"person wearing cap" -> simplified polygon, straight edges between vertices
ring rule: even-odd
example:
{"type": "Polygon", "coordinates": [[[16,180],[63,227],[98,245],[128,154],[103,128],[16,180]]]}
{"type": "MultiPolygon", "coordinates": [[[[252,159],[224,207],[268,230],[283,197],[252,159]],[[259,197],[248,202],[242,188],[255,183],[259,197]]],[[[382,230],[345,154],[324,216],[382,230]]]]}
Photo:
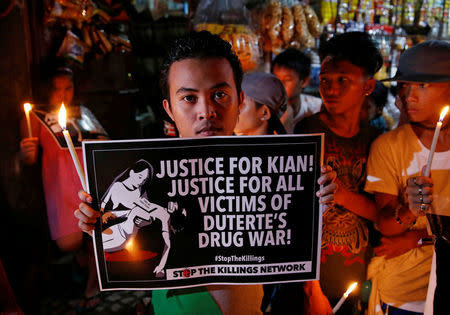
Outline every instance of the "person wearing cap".
{"type": "Polygon", "coordinates": [[[302,93],[303,89],[309,84],[311,68],[311,58],[305,53],[294,48],[288,48],[276,56],[272,62],[272,73],[280,79],[286,90],[288,101],[288,105],[286,110],[281,118],[281,120],[287,132],[292,134],[296,124],[304,118],[312,115],[320,111],[322,107],[322,100],[314,96],[302,93]]]}
{"type": "MultiPolygon", "coordinates": [[[[388,80],[398,82],[399,91],[402,95],[409,122],[379,137],[372,145],[367,166],[368,173],[365,190],[375,195],[377,214],[377,228],[383,235],[380,246],[374,249],[376,255],[369,264],[368,276],[372,282],[372,290],[369,303],[369,314],[378,314],[380,309],[391,314],[399,309],[406,314],[419,314],[424,313],[433,254],[432,242],[428,242],[427,223],[425,213],[439,215],[443,224],[450,217],[450,145],[449,118],[444,119],[431,166],[430,176],[422,176],[428,159],[437,121],[443,108],[450,100],[450,46],[448,42],[432,40],[423,42],[407,50],[401,55],[396,75],[388,80]]],[[[447,310],[445,299],[449,297],[449,228],[444,226],[435,244],[436,256],[437,287],[433,295],[433,286],[429,287],[430,298],[434,297],[434,314],[444,314],[447,310]]]]}
{"type": "Polygon", "coordinates": [[[369,125],[367,120],[361,120],[361,112],[365,98],[372,93],[377,81],[372,77],[380,68],[383,61],[379,51],[368,34],[360,32],[350,32],[337,35],[320,45],[319,52],[322,62],[319,77],[319,91],[323,101],[324,110],[299,122],[294,129],[294,133],[325,133],[324,154],[324,163],[332,167],[337,173],[337,181],[338,187],[335,194],[335,205],[323,213],[320,277],[320,286],[315,282],[307,282],[304,286],[307,304],[305,306],[311,314],[323,313],[327,305],[329,310],[339,301],[349,284],[356,281],[360,284],[342,306],[337,314],[351,314],[358,308],[361,285],[366,280],[366,267],[370,251],[369,238],[369,229],[376,216],[375,204],[370,195],[364,193],[363,189],[366,172],[366,163],[371,143],[379,133],[375,128],[369,125]],[[318,311],[314,308],[320,303],[314,301],[322,301],[323,308],[318,311]],[[326,299],[321,298],[324,294],[326,299]]]}
{"type": "Polygon", "coordinates": [[[255,135],[278,134],[286,134],[285,129],[280,120],[280,118],[286,110],[287,98],[285,90],[280,80],[274,75],[262,72],[244,74],[242,85],[242,89],[245,95],[244,100],[240,107],[238,121],[233,132],[238,135],[255,135]]]}

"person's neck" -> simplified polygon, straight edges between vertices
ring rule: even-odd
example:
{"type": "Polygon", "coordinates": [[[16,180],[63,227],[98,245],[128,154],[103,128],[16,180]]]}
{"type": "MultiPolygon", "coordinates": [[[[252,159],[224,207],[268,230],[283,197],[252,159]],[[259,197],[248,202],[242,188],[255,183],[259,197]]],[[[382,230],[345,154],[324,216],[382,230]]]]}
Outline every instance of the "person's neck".
{"type": "MultiPolygon", "coordinates": [[[[431,126],[425,125],[418,123],[411,122],[410,124],[414,132],[420,141],[427,149],[431,148],[436,126],[431,126]]],[[[450,150],[450,134],[449,121],[447,124],[443,125],[440,131],[435,150],[437,152],[442,152],[450,150]]]]}
{"type": "Polygon", "coordinates": [[[130,182],[130,178],[128,178],[123,181],[122,182],[122,183],[127,189],[132,190],[136,189],[130,182]]]}
{"type": "Polygon", "coordinates": [[[268,124],[267,122],[264,124],[262,124],[258,127],[254,129],[245,131],[240,133],[235,131],[236,134],[240,136],[247,135],[267,135],[268,133],[268,124]]]}
{"type": "Polygon", "coordinates": [[[293,118],[297,115],[300,109],[301,104],[300,95],[297,95],[289,99],[289,105],[291,106],[293,113],[293,118]]]}
{"type": "Polygon", "coordinates": [[[320,114],[320,118],[327,126],[327,127],[337,135],[346,138],[350,138],[358,134],[360,130],[360,116],[359,112],[355,111],[345,113],[336,115],[337,114],[332,114],[325,110],[320,114]]]}

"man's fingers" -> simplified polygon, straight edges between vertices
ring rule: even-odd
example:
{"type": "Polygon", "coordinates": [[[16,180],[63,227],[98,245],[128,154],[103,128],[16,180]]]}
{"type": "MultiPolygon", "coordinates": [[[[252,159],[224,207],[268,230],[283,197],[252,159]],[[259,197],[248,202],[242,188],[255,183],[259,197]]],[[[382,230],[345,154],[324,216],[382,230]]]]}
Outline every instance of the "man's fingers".
{"type": "Polygon", "coordinates": [[[83,190],[81,190],[78,192],[78,196],[81,201],[85,202],[90,203],[92,202],[92,198],[88,193],[83,190]]]}
{"type": "Polygon", "coordinates": [[[422,176],[416,176],[408,178],[407,183],[408,186],[411,187],[423,186],[426,187],[431,187],[433,186],[433,182],[431,178],[422,176]]]}
{"type": "Polygon", "coordinates": [[[77,209],[76,211],[75,209],[74,215],[76,218],[85,223],[94,224],[96,223],[98,216],[95,216],[95,214],[91,215],[86,215],[81,209],[77,209]]]}
{"type": "Polygon", "coordinates": [[[331,167],[327,165],[321,167],[322,174],[319,178],[318,181],[319,185],[321,185],[332,182],[335,180],[337,175],[335,171],[332,171],[331,167]]]}
{"type": "MultiPolygon", "coordinates": [[[[332,183],[328,185],[323,187],[316,193],[317,197],[320,197],[328,195],[336,191],[337,187],[337,185],[336,183],[332,183]]],[[[334,196],[333,197],[334,199],[334,196]]]]}
{"type": "Polygon", "coordinates": [[[90,206],[85,203],[80,203],[79,205],[79,209],[82,214],[89,218],[96,220],[101,215],[100,212],[96,211],[90,207],[90,206]]]}

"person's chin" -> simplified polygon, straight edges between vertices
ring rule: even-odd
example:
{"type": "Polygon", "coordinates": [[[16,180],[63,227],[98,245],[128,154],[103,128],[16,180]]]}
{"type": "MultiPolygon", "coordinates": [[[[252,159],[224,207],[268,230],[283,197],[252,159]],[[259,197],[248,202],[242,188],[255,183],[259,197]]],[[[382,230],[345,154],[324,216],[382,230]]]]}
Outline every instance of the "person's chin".
{"type": "Polygon", "coordinates": [[[217,136],[221,136],[225,135],[225,133],[223,129],[219,128],[211,128],[209,129],[205,129],[201,130],[196,133],[196,137],[206,137],[217,136]]]}

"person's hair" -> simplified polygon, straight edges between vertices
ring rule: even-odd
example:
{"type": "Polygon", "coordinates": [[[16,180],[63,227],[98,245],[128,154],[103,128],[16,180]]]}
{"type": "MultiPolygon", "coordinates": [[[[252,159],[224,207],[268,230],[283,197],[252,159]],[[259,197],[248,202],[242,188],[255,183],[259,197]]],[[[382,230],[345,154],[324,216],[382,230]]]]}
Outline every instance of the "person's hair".
{"type": "Polygon", "coordinates": [[[187,220],[187,218],[185,212],[181,208],[176,210],[170,214],[169,224],[173,233],[176,233],[181,231],[185,228],[187,220]]]}
{"type": "Polygon", "coordinates": [[[233,72],[234,79],[239,97],[241,91],[241,87],[243,72],[240,61],[235,53],[234,53],[230,44],[219,37],[206,31],[197,32],[193,31],[175,40],[169,48],[161,69],[160,81],[160,85],[164,98],[170,100],[169,95],[169,85],[168,78],[171,65],[175,62],[187,59],[199,59],[222,58],[226,59],[229,62],[233,72]]]}
{"type": "Polygon", "coordinates": [[[388,94],[388,89],[384,84],[379,81],[377,81],[374,89],[370,96],[374,101],[376,105],[377,110],[381,112],[383,109],[387,102],[388,94]]]}
{"type": "Polygon", "coordinates": [[[345,60],[362,69],[367,75],[372,76],[380,69],[383,63],[383,59],[379,51],[374,42],[367,33],[361,32],[350,32],[336,35],[327,41],[321,43],[319,50],[319,55],[322,61],[326,56],[332,56],[336,61],[345,60]]]}
{"type": "Polygon", "coordinates": [[[131,170],[132,170],[136,173],[142,172],[143,170],[148,169],[149,171],[148,177],[140,188],[140,196],[142,197],[148,195],[150,183],[153,178],[154,171],[152,166],[147,160],[139,159],[135,164],[119,174],[113,181],[106,191],[102,197],[101,202],[105,199],[109,191],[116,182],[121,182],[128,178],[131,170]]]}
{"type": "Polygon", "coordinates": [[[311,69],[311,60],[309,56],[303,52],[298,50],[294,48],[288,48],[276,56],[272,62],[271,68],[273,73],[274,66],[284,67],[296,71],[298,75],[300,80],[302,80],[309,77],[311,69]]]}

